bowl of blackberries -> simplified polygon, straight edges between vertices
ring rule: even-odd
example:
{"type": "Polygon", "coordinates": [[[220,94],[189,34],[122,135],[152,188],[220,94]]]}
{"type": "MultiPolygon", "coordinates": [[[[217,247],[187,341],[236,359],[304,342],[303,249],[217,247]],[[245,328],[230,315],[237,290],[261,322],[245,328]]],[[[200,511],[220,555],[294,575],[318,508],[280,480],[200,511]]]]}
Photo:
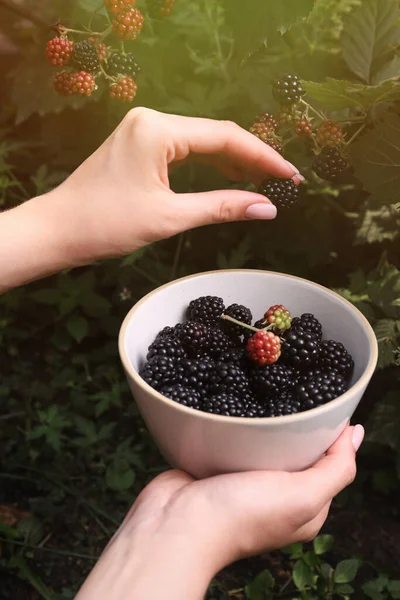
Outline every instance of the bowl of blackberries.
{"type": "Polygon", "coordinates": [[[139,410],[153,438],[169,463],[199,478],[225,473],[262,469],[296,471],[306,468],[318,460],[335,441],[348,423],[362,397],[375,369],[377,360],[377,341],[371,326],[359,310],[348,301],[330,290],[310,281],[280,273],[252,270],[222,270],[186,277],[160,287],[143,298],[130,310],[121,328],[119,342],[120,355],[128,381],[139,410]]]}

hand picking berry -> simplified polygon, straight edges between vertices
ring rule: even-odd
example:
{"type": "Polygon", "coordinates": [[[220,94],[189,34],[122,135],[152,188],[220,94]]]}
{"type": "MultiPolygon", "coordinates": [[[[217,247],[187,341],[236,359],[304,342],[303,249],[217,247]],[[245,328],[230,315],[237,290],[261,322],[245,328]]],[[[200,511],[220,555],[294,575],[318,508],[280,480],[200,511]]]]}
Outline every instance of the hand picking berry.
{"type": "Polygon", "coordinates": [[[291,208],[298,201],[300,194],[300,190],[294,183],[292,180],[286,180],[275,178],[264,180],[259,189],[259,193],[265,196],[280,210],[285,210],[291,208]]]}
{"type": "Polygon", "coordinates": [[[186,320],[173,326],[169,325],[162,329],[148,349],[146,361],[139,374],[153,388],[184,407],[230,418],[265,418],[284,417],[315,408],[333,400],[344,393],[349,387],[354,365],[352,357],[340,342],[323,339],[323,324],[309,311],[293,318],[283,304],[273,304],[253,327],[251,310],[240,303],[232,303],[226,309],[224,299],[219,296],[205,295],[191,300],[186,311],[186,320]]]}

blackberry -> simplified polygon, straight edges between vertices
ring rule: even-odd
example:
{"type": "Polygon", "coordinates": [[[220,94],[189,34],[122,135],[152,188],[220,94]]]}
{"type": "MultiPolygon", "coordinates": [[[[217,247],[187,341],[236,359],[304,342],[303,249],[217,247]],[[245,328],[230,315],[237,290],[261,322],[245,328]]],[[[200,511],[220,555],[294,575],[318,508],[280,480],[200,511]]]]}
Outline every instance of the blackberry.
{"type": "Polygon", "coordinates": [[[117,81],[112,84],[109,89],[109,95],[111,98],[121,102],[128,103],[133,102],[136,96],[137,90],[137,84],[132,78],[128,77],[119,77],[117,81]]]}
{"type": "Polygon", "coordinates": [[[306,119],[302,119],[296,123],[295,132],[298,136],[308,136],[312,135],[313,131],[312,123],[306,119]]]}
{"type": "Polygon", "coordinates": [[[171,337],[163,336],[165,337],[158,338],[150,345],[146,359],[149,360],[155,356],[168,356],[174,359],[182,358],[186,355],[183,348],[179,341],[171,337]]]}
{"type": "Polygon", "coordinates": [[[309,367],[317,362],[319,354],[319,345],[317,337],[311,333],[300,328],[294,331],[290,330],[289,331],[282,344],[282,361],[294,367],[309,367]]]}
{"type": "Polygon", "coordinates": [[[250,373],[250,378],[251,386],[256,396],[262,399],[267,397],[278,396],[294,385],[294,374],[293,369],[285,365],[275,363],[259,368],[253,368],[250,373]]]}
{"type": "Polygon", "coordinates": [[[295,75],[288,74],[277,80],[273,83],[273,95],[276,101],[282,106],[291,106],[298,103],[301,99],[305,92],[302,87],[300,79],[295,75]]]}
{"type": "Polygon", "coordinates": [[[291,331],[294,331],[300,328],[306,331],[311,333],[321,342],[322,336],[322,326],[320,322],[316,318],[313,314],[309,313],[304,313],[299,317],[295,317],[292,321],[291,327],[291,331]]]}
{"type": "Polygon", "coordinates": [[[157,335],[155,340],[167,337],[174,337],[176,332],[176,327],[165,326],[157,335]]]}
{"type": "Polygon", "coordinates": [[[289,415],[301,412],[302,408],[300,401],[295,396],[292,391],[289,391],[284,394],[278,398],[270,400],[267,405],[266,410],[267,416],[272,417],[276,417],[289,415]]]}
{"type": "Polygon", "coordinates": [[[140,375],[144,380],[147,383],[152,387],[157,390],[176,381],[177,375],[175,370],[176,366],[174,359],[166,356],[155,356],[149,360],[140,371],[140,375]]]}
{"type": "Polygon", "coordinates": [[[308,381],[309,382],[299,384],[296,388],[296,395],[304,409],[308,409],[316,407],[331,401],[343,394],[347,389],[347,385],[343,376],[334,371],[320,373],[308,381]]]}
{"type": "Polygon", "coordinates": [[[299,189],[292,180],[285,180],[277,178],[273,178],[264,181],[259,188],[259,193],[267,197],[277,208],[281,210],[290,208],[298,201],[300,193],[299,189]]]}
{"type": "Polygon", "coordinates": [[[69,64],[73,53],[73,43],[67,39],[63,37],[57,37],[48,41],[46,48],[46,55],[49,61],[53,66],[60,67],[69,64]]]}
{"type": "Polygon", "coordinates": [[[100,69],[100,63],[98,53],[96,48],[94,44],[86,40],[74,43],[73,50],[73,62],[76,67],[85,71],[89,73],[97,73],[100,69]]]}
{"type": "Polygon", "coordinates": [[[238,365],[241,369],[245,370],[248,368],[249,364],[248,356],[246,348],[243,346],[239,346],[241,347],[236,347],[224,350],[220,355],[219,358],[220,361],[226,363],[234,363],[238,365]]]}
{"type": "Polygon", "coordinates": [[[247,342],[247,348],[249,359],[254,363],[258,364],[258,366],[262,367],[268,364],[272,364],[277,362],[281,355],[281,339],[271,331],[262,330],[255,333],[247,342]]]}
{"type": "Polygon", "coordinates": [[[161,393],[168,398],[184,406],[197,409],[200,409],[200,403],[201,401],[200,394],[192,388],[186,387],[180,384],[175,384],[175,385],[164,387],[160,389],[160,393],[161,393]]]}
{"type": "Polygon", "coordinates": [[[79,71],[81,72],[74,73],[72,77],[71,89],[72,89],[74,94],[87,96],[88,97],[92,95],[93,91],[97,89],[95,79],[93,75],[84,71],[79,71]]]}
{"type": "Polygon", "coordinates": [[[342,343],[330,340],[321,342],[320,351],[319,366],[323,369],[336,371],[348,380],[351,376],[354,368],[354,362],[352,357],[342,343]]]}
{"type": "Polygon", "coordinates": [[[320,154],[315,157],[312,167],[315,173],[322,179],[332,182],[337,180],[350,169],[350,164],[347,158],[343,156],[337,148],[324,148],[320,154]]]}
{"type": "Polygon", "coordinates": [[[276,137],[275,139],[271,138],[265,142],[274,150],[283,156],[284,154],[284,149],[282,145],[278,139],[276,137]]]}
{"type": "Polygon", "coordinates": [[[214,368],[214,363],[215,362],[206,357],[199,359],[182,359],[178,364],[176,371],[177,380],[184,385],[195,389],[199,394],[203,391],[208,391],[210,384],[211,375],[214,368]]]}
{"type": "Polygon", "coordinates": [[[250,418],[262,418],[267,416],[267,409],[266,404],[254,399],[249,401],[244,416],[250,418]]]}
{"type": "Polygon", "coordinates": [[[114,32],[118,37],[124,41],[128,41],[135,40],[141,32],[144,22],[144,17],[140,10],[129,5],[125,10],[116,14],[112,24],[114,32]]]}
{"type": "MultiPolygon", "coordinates": [[[[235,319],[245,324],[250,325],[252,321],[252,314],[250,310],[246,306],[235,304],[231,304],[233,305],[228,306],[224,312],[225,315],[235,319]]],[[[231,322],[225,319],[222,324],[223,330],[233,337],[241,337],[246,329],[241,326],[231,322]]]]}
{"type": "Polygon", "coordinates": [[[220,359],[221,354],[229,349],[233,348],[234,344],[233,340],[223,331],[215,327],[213,327],[208,329],[208,340],[206,353],[210,356],[215,359],[220,359]]]}
{"type": "Polygon", "coordinates": [[[321,375],[325,372],[317,366],[312,368],[303,370],[295,371],[294,379],[297,386],[298,385],[305,384],[314,378],[321,375]]]}
{"type": "Polygon", "coordinates": [[[246,400],[240,399],[235,394],[229,393],[222,393],[210,397],[203,401],[202,408],[205,412],[221,415],[236,417],[240,417],[245,415],[247,404],[246,400]]]}
{"type": "Polygon", "coordinates": [[[115,53],[110,56],[107,61],[107,73],[111,76],[128,76],[134,79],[141,69],[137,63],[133,54],[129,54],[115,53]]]}
{"type": "Polygon", "coordinates": [[[176,329],[176,336],[190,356],[196,356],[205,350],[209,341],[208,331],[205,325],[191,321],[186,322],[178,325],[176,329]]]}
{"type": "Polygon", "coordinates": [[[328,146],[332,147],[339,146],[343,141],[343,134],[342,129],[340,124],[334,121],[329,120],[322,123],[317,132],[316,138],[319,145],[323,147],[328,146]]]}
{"type": "Polygon", "coordinates": [[[187,310],[187,318],[190,320],[208,325],[217,324],[225,309],[224,301],[220,298],[215,296],[204,296],[191,301],[187,310]]]}
{"type": "Polygon", "coordinates": [[[247,393],[249,389],[249,380],[247,375],[235,362],[225,363],[217,361],[210,377],[210,389],[211,393],[215,394],[231,392],[235,391],[241,395],[243,395],[247,393]]]}

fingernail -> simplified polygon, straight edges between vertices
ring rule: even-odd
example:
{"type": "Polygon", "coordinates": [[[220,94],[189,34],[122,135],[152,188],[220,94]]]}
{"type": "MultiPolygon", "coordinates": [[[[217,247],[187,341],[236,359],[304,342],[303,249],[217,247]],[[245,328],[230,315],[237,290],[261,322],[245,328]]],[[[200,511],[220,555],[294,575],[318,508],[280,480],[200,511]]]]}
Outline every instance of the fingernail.
{"type": "Polygon", "coordinates": [[[293,164],[288,161],[286,161],[286,162],[290,168],[292,168],[294,174],[292,178],[293,182],[297,185],[298,185],[306,179],[300,174],[300,173],[298,169],[293,164]]]}
{"type": "Polygon", "coordinates": [[[353,446],[356,452],[358,451],[363,441],[365,433],[365,431],[362,425],[356,425],[354,428],[352,439],[353,446]]]}
{"type": "Polygon", "coordinates": [[[262,203],[258,204],[254,204],[248,207],[246,211],[246,217],[249,219],[273,219],[277,216],[277,211],[276,207],[272,204],[268,203],[262,203]]]}

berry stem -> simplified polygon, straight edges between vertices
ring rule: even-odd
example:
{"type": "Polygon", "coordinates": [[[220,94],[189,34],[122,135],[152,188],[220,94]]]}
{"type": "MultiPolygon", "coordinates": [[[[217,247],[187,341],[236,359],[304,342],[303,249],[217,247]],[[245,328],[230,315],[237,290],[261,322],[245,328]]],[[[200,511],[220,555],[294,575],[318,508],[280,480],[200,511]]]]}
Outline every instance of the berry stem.
{"type": "Polygon", "coordinates": [[[262,331],[250,325],[248,325],[232,317],[223,314],[222,316],[221,314],[221,319],[229,321],[235,324],[243,327],[251,331],[257,332],[262,331]]]}
{"type": "Polygon", "coordinates": [[[100,61],[100,68],[101,72],[105,79],[106,79],[113,82],[113,83],[117,83],[117,79],[116,78],[111,76],[107,74],[103,67],[103,66],[100,61]]]}
{"type": "Polygon", "coordinates": [[[346,147],[347,146],[350,146],[353,142],[358,136],[365,128],[366,127],[366,123],[363,123],[361,126],[347,142],[345,142],[346,147]]]}
{"type": "Polygon", "coordinates": [[[299,101],[303,104],[310,110],[314,112],[322,121],[325,121],[325,117],[311,105],[308,103],[307,103],[303,98],[299,101]]]}

